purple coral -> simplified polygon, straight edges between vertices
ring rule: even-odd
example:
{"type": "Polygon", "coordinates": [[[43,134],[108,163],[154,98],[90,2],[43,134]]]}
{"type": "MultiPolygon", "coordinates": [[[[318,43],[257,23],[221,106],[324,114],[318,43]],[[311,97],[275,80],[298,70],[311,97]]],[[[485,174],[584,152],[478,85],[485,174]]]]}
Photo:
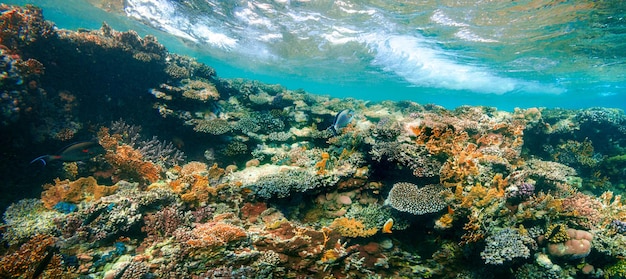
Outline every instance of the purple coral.
{"type": "Polygon", "coordinates": [[[527,235],[519,233],[519,229],[505,228],[487,237],[485,250],[480,254],[486,264],[497,265],[501,265],[507,262],[511,262],[517,258],[527,259],[530,255],[530,250],[529,246],[534,248],[535,244],[534,240],[527,235]]]}
{"type": "Polygon", "coordinates": [[[614,220],[611,222],[611,226],[619,233],[622,234],[626,234],[626,222],[618,220],[614,220]]]}
{"type": "Polygon", "coordinates": [[[524,182],[516,186],[515,185],[507,188],[506,195],[506,197],[509,201],[514,202],[520,202],[526,200],[532,196],[534,194],[535,186],[532,184],[524,182]]]}

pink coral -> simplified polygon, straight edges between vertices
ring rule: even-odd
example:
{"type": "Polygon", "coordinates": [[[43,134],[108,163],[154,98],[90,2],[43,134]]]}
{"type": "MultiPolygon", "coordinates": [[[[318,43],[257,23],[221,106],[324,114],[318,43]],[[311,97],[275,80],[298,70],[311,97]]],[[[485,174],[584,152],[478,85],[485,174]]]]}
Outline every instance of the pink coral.
{"type": "Polygon", "coordinates": [[[558,257],[566,257],[572,259],[578,259],[586,257],[590,253],[591,247],[591,243],[593,239],[593,234],[587,231],[571,229],[567,229],[567,232],[570,238],[570,239],[565,242],[557,243],[552,243],[548,244],[547,248],[550,255],[558,257]]]}
{"type": "Polygon", "coordinates": [[[600,212],[602,205],[598,200],[590,196],[581,193],[577,193],[573,195],[566,198],[562,201],[563,210],[567,212],[572,212],[575,216],[582,217],[582,219],[578,220],[578,224],[586,228],[590,229],[600,222],[602,216],[600,212]]]}

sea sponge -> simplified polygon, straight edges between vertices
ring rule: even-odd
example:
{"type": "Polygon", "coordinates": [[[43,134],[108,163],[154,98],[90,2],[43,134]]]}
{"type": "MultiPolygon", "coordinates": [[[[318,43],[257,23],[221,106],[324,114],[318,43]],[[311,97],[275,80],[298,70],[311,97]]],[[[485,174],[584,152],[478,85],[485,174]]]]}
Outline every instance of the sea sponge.
{"type": "Polygon", "coordinates": [[[561,257],[571,259],[578,259],[586,257],[590,253],[591,249],[591,243],[593,239],[593,234],[587,231],[571,229],[567,229],[567,233],[570,239],[564,242],[558,243],[549,243],[547,246],[548,254],[557,257],[561,257]]]}

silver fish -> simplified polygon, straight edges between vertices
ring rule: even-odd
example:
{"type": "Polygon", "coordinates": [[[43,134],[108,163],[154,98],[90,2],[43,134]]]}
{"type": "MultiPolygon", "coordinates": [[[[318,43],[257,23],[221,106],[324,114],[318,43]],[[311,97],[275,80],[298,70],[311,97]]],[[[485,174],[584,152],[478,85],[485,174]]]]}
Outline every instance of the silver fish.
{"type": "Polygon", "coordinates": [[[354,111],[350,109],[345,109],[340,112],[336,114],[333,124],[327,129],[331,130],[335,136],[339,135],[338,134],[339,129],[345,127],[351,122],[355,115],[354,111]]]}

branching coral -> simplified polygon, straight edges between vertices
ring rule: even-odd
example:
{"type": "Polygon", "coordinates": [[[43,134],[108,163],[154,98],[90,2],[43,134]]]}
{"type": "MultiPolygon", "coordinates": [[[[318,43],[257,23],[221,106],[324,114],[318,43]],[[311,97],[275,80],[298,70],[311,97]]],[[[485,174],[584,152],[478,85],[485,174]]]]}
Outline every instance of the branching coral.
{"type": "Polygon", "coordinates": [[[532,246],[535,241],[528,236],[520,233],[519,230],[510,228],[505,228],[487,237],[486,240],[487,245],[481,255],[486,264],[500,265],[518,258],[528,258],[530,255],[530,250],[528,246],[532,246]]]}
{"type": "Polygon", "coordinates": [[[600,201],[591,196],[581,193],[577,193],[562,200],[562,204],[564,213],[571,213],[575,219],[571,221],[585,228],[590,229],[595,228],[600,222],[602,218],[602,214],[600,212],[602,209],[602,205],[600,201]]]}
{"type": "Polygon", "coordinates": [[[2,238],[12,244],[16,244],[37,234],[47,234],[55,231],[54,220],[56,218],[62,218],[64,214],[54,211],[46,210],[46,209],[41,201],[34,199],[24,199],[10,205],[6,210],[3,216],[4,221],[7,226],[2,238]]]}
{"type": "Polygon", "coordinates": [[[143,216],[144,226],[140,229],[147,234],[150,239],[156,241],[162,238],[172,236],[175,230],[182,227],[186,227],[190,226],[192,217],[191,214],[186,214],[179,208],[175,206],[168,206],[156,212],[147,214],[143,216]]]}
{"type": "Polygon", "coordinates": [[[63,266],[62,260],[60,255],[55,255],[53,246],[56,240],[52,237],[48,235],[39,234],[33,236],[29,241],[25,243],[16,251],[0,258],[0,277],[7,278],[36,278],[40,276],[43,278],[74,278],[77,276],[71,270],[63,266]],[[44,267],[43,271],[36,271],[39,264],[44,260],[49,261],[44,267]],[[46,256],[51,258],[46,260],[46,256]],[[41,272],[40,274],[34,274],[37,272],[41,272]]]}

